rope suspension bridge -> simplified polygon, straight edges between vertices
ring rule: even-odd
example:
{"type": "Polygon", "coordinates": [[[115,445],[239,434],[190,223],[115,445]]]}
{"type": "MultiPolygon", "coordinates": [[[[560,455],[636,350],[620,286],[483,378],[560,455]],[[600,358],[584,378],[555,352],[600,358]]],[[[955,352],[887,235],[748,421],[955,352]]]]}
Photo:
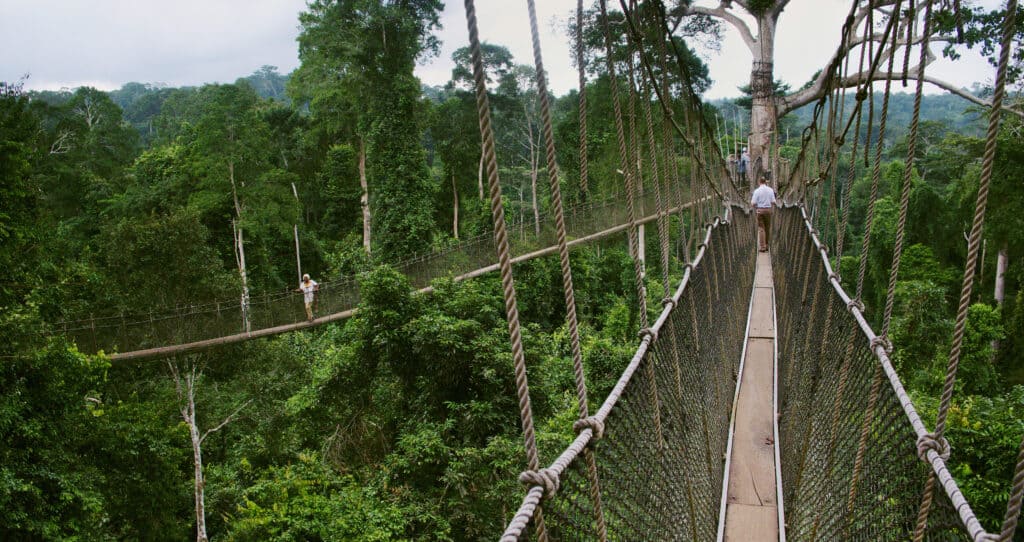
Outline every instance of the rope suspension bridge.
{"type": "MultiPolygon", "coordinates": [[[[528,0],[552,209],[541,236],[506,227],[474,0],[465,0],[478,110],[494,230],[493,236],[466,241],[454,250],[413,260],[400,267],[426,292],[431,279],[448,274],[464,280],[497,270],[501,275],[526,455],[521,505],[508,522],[501,540],[1011,540],[1015,536],[1024,492],[1024,445],[1009,488],[1004,524],[982,526],[950,473],[951,450],[944,433],[954,390],[984,219],[1018,1],[1009,0],[978,192],[949,363],[935,425],[927,428],[893,368],[889,333],[905,231],[928,41],[938,9],[960,10],[956,0],[854,0],[827,73],[831,75],[791,168],[779,158],[777,140],[765,159],[786,205],[774,213],[769,254],[755,251],[756,221],[747,209],[745,191],[730,175],[660,3],[619,0],[624,19],[614,27],[604,0],[595,19],[604,38],[604,67],[610,80],[623,193],[566,211],[561,197],[547,89],[533,2],[528,0]],[[562,273],[578,406],[574,440],[556,457],[543,464],[537,448],[512,264],[557,253],[562,273]],[[593,414],[584,376],[569,248],[626,231],[638,298],[639,345],[618,381],[593,414]],[[897,44],[917,44],[920,56],[892,266],[878,333],[869,323],[862,299],[893,75],[899,62],[907,74],[911,47],[898,59],[897,44]],[[833,265],[843,255],[854,169],[862,158],[871,164],[871,195],[852,296],[833,265]],[[656,225],[659,248],[658,273],[666,295],[659,313],[650,315],[639,227],[656,225]],[[876,100],[881,100],[877,135],[860,144],[863,122],[873,126],[876,100]],[[616,60],[612,52],[614,32],[624,35],[629,58],[616,60]],[[864,73],[849,107],[843,80],[864,73]],[[672,285],[669,273],[673,256],[682,263],[682,278],[672,285]],[[872,80],[885,79],[880,98],[872,80]]],[[[269,296],[251,314],[256,331],[241,333],[240,314],[224,315],[219,304],[127,320],[66,322],[57,329],[94,348],[121,347],[114,360],[162,356],[314,326],[352,315],[359,300],[353,283],[324,283],[320,311],[329,315],[305,323],[292,296],[269,296]]],[[[577,62],[580,74],[581,186],[587,189],[586,96],[583,48],[583,1],[577,6],[577,62]]]]}

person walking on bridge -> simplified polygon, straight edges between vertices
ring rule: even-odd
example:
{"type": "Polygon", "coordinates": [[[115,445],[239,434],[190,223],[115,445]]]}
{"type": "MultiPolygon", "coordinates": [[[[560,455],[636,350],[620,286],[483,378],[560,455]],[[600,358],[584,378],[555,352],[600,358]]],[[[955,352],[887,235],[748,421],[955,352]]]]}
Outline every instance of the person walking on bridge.
{"type": "Polygon", "coordinates": [[[750,156],[746,147],[744,147],[737,163],[737,171],[740,183],[744,185],[747,181],[747,173],[749,169],[750,156]]]}
{"type": "Polygon", "coordinates": [[[305,310],[308,322],[313,320],[313,305],[315,298],[315,294],[318,290],[319,286],[317,282],[311,279],[309,274],[303,274],[299,287],[296,291],[302,292],[304,297],[305,310]]]}
{"type": "Polygon", "coordinates": [[[776,204],[776,198],[775,191],[768,184],[768,178],[766,174],[759,179],[759,186],[753,193],[751,200],[751,207],[756,210],[758,227],[759,252],[767,252],[770,241],[772,207],[776,204]],[[761,234],[762,229],[763,230],[763,238],[761,234]]]}

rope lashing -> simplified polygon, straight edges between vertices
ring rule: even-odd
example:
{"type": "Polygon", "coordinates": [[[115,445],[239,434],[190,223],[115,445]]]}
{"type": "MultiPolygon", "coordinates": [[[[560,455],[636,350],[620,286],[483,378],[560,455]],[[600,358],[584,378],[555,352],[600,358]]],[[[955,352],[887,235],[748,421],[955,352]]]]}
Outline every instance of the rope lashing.
{"type": "Polygon", "coordinates": [[[870,349],[874,352],[878,347],[882,347],[882,348],[887,355],[892,353],[893,349],[893,345],[891,341],[888,337],[884,336],[877,336],[872,338],[870,342],[870,349]]]}
{"type": "Polygon", "coordinates": [[[558,472],[550,468],[544,468],[537,470],[531,470],[523,471],[519,476],[520,482],[530,486],[541,486],[544,490],[544,498],[549,499],[557,492],[560,487],[560,476],[558,472]]]}
{"type": "Polygon", "coordinates": [[[590,416],[586,418],[576,420],[573,424],[573,431],[578,434],[586,429],[591,429],[592,435],[591,444],[596,440],[600,440],[604,436],[605,426],[604,422],[596,416],[590,416]]]}
{"type": "Polygon", "coordinates": [[[671,297],[666,297],[661,300],[661,302],[663,307],[666,307],[671,306],[673,310],[674,309],[676,305],[676,304],[675,300],[671,297]]]}
{"type": "Polygon", "coordinates": [[[658,335],[657,331],[650,327],[646,327],[638,330],[638,336],[642,341],[646,336],[650,338],[649,342],[653,344],[657,341],[658,335]]]}
{"type": "Polygon", "coordinates": [[[852,299],[847,303],[847,307],[851,312],[855,308],[862,313],[865,311],[865,305],[861,300],[857,299],[852,299]]]}
{"type": "Polygon", "coordinates": [[[927,454],[928,450],[934,450],[945,461],[949,460],[951,449],[948,440],[944,437],[940,437],[933,433],[927,433],[918,437],[916,445],[918,457],[923,461],[928,461],[927,454]]]}

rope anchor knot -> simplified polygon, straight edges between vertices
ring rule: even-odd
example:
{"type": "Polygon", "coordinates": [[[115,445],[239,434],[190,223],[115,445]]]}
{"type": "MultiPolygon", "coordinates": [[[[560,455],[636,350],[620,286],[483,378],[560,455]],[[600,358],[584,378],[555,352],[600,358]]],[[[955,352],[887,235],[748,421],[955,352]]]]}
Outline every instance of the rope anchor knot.
{"type": "Polygon", "coordinates": [[[544,498],[547,499],[553,496],[558,490],[560,486],[560,477],[558,472],[550,468],[545,468],[538,470],[528,470],[521,473],[519,477],[520,482],[532,486],[541,486],[544,490],[544,498]]]}
{"type": "Polygon", "coordinates": [[[873,352],[878,346],[882,346],[887,355],[892,353],[894,348],[892,342],[885,336],[877,336],[872,339],[871,338],[870,347],[873,352]]]}
{"type": "Polygon", "coordinates": [[[592,430],[592,437],[591,442],[603,438],[605,427],[603,422],[595,416],[589,416],[589,417],[578,420],[574,422],[573,427],[574,431],[578,434],[588,428],[592,430]]]}
{"type": "Polygon", "coordinates": [[[934,433],[926,433],[918,438],[916,445],[918,456],[922,461],[928,461],[927,454],[928,450],[934,450],[944,461],[948,461],[951,450],[949,442],[945,437],[937,438],[934,433]]]}

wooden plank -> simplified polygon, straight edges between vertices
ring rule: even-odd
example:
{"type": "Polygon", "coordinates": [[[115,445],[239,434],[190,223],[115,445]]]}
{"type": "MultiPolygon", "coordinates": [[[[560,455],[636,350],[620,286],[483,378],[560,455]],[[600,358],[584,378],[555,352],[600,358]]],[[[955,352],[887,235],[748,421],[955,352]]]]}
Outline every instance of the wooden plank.
{"type": "Polygon", "coordinates": [[[729,493],[728,502],[762,506],[776,504],[775,468],[774,459],[772,392],[773,370],[773,340],[753,338],[749,340],[737,409],[729,481],[729,493]]]}
{"type": "Polygon", "coordinates": [[[762,252],[758,256],[748,334],[739,392],[734,410],[733,431],[729,464],[727,494],[724,501],[725,511],[724,531],[720,531],[725,541],[779,541],[779,527],[775,461],[774,422],[774,348],[774,302],[770,255],[762,252]]]}
{"type": "Polygon", "coordinates": [[[764,288],[773,288],[773,274],[770,262],[770,257],[768,253],[758,253],[758,258],[755,276],[754,286],[764,288]]]}
{"type": "Polygon", "coordinates": [[[749,337],[774,338],[774,313],[772,309],[773,305],[773,292],[771,288],[761,288],[755,288],[751,317],[749,337]]]}
{"type": "Polygon", "coordinates": [[[727,510],[727,517],[732,519],[727,523],[724,540],[738,542],[778,542],[778,518],[776,506],[753,506],[741,504],[729,504],[727,510]]]}

